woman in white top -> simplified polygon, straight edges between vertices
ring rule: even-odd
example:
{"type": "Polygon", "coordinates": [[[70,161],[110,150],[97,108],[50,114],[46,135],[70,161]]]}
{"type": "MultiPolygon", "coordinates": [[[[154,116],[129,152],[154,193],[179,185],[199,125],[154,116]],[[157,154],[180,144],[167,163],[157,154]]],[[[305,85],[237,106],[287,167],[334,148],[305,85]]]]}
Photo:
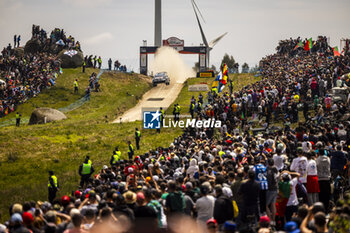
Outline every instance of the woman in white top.
{"type": "Polygon", "coordinates": [[[314,151],[307,153],[308,164],[307,167],[307,184],[306,186],[308,194],[308,199],[309,205],[313,205],[316,202],[318,202],[318,197],[319,191],[320,193],[319,186],[317,172],[317,165],[315,159],[316,155],[314,151]]]}

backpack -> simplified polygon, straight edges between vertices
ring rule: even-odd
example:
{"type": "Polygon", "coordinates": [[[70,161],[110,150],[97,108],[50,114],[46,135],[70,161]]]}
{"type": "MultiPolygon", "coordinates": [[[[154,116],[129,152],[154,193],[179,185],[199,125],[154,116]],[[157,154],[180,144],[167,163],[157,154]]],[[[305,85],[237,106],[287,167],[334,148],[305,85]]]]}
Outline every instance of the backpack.
{"type": "Polygon", "coordinates": [[[184,201],[185,201],[182,193],[180,192],[173,192],[169,193],[170,204],[171,212],[183,212],[185,207],[184,201]]]}

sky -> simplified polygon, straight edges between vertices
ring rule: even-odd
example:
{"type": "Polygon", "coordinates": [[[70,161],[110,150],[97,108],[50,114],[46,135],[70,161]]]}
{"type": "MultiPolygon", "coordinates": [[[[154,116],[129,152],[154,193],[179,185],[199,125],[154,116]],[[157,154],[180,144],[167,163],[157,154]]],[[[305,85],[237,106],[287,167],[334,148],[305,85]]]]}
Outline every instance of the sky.
{"type": "MultiPolygon", "coordinates": [[[[240,65],[246,62],[251,66],[256,65],[262,57],[274,53],[279,40],[292,37],[315,38],[319,35],[324,35],[330,38],[331,46],[340,46],[340,38],[350,38],[350,0],[214,0],[195,0],[206,22],[202,24],[208,42],[226,32],[229,32],[212,50],[210,56],[210,63],[218,67],[224,54],[232,55],[240,65]]],[[[103,64],[106,65],[108,58],[117,59],[127,65],[128,69],[139,72],[139,48],[146,39],[148,45],[154,45],[154,0],[0,0],[0,46],[4,47],[9,43],[13,43],[13,35],[21,34],[23,44],[30,39],[32,24],[39,25],[49,32],[56,27],[64,29],[68,35],[74,36],[81,44],[84,54],[93,54],[100,55],[103,59],[103,64]]],[[[200,33],[190,0],[162,0],[162,40],[174,36],[185,40],[185,46],[196,46],[203,42],[200,33]]],[[[181,55],[185,62],[192,67],[198,60],[198,55],[181,55]]],[[[154,59],[151,54],[148,59],[154,59]]]]}

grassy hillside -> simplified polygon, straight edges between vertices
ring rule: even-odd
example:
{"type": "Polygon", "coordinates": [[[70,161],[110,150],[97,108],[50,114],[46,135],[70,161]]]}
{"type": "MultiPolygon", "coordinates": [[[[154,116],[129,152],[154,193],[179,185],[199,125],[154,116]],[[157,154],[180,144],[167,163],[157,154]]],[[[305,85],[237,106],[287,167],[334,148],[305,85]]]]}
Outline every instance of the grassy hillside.
{"type": "MultiPolygon", "coordinates": [[[[56,82],[56,85],[50,88],[43,91],[36,97],[32,98],[26,103],[18,106],[17,110],[21,113],[23,118],[29,118],[32,111],[37,107],[49,107],[57,109],[67,106],[72,103],[84,96],[84,87],[87,87],[89,79],[90,73],[94,72],[98,73],[98,70],[91,69],[87,69],[85,74],[81,72],[81,69],[64,69],[63,74],[59,76],[56,82]],[[77,78],[80,90],[78,94],[73,94],[73,82],[77,78]]],[[[0,119],[0,123],[14,118],[15,113],[12,113],[7,116],[0,119]]]]}
{"type": "MultiPolygon", "coordinates": [[[[127,109],[135,105],[142,94],[151,88],[149,80],[144,76],[123,74],[104,73],[100,76],[101,92],[97,93],[92,92],[91,101],[87,102],[79,108],[66,113],[68,119],[60,122],[54,122],[44,125],[21,125],[21,127],[9,126],[0,128],[0,208],[6,219],[10,204],[32,200],[47,200],[47,192],[48,170],[53,170],[56,174],[61,185],[61,189],[57,196],[64,195],[77,188],[79,180],[78,168],[86,155],[90,156],[96,171],[101,169],[104,164],[109,164],[110,157],[115,146],[119,146],[122,152],[122,157],[127,158],[127,140],[134,142],[134,127],[142,128],[142,121],[118,124],[110,124],[110,122],[127,109]]],[[[81,98],[83,94],[83,87],[87,87],[89,75],[95,70],[88,69],[86,74],[82,74],[79,69],[65,69],[63,75],[58,78],[56,86],[43,92],[37,97],[20,106],[19,110],[25,118],[29,118],[31,112],[37,107],[50,107],[59,108],[67,106],[81,98]],[[73,95],[73,82],[77,77],[81,91],[79,95],[73,95]]],[[[141,149],[135,153],[140,154],[159,146],[168,146],[176,136],[181,135],[182,129],[165,128],[159,135],[155,130],[142,130],[141,149]]],[[[213,79],[189,79],[175,102],[186,108],[193,94],[197,97],[199,93],[188,92],[188,84],[207,82],[210,86],[213,79]]],[[[234,77],[238,84],[252,82],[257,78],[239,75],[234,77]]],[[[1,121],[5,121],[15,117],[13,113],[1,121]]]]}
{"type": "MultiPolygon", "coordinates": [[[[151,86],[147,78],[136,75],[103,73],[100,78],[101,92],[92,92],[91,101],[87,102],[79,108],[66,113],[68,119],[60,122],[54,122],[44,125],[28,125],[1,127],[0,134],[0,183],[0,208],[6,217],[8,208],[11,203],[29,200],[47,200],[47,188],[48,170],[55,170],[62,187],[59,195],[63,195],[76,188],[79,179],[78,174],[78,167],[86,155],[90,155],[96,169],[100,169],[103,164],[107,164],[115,146],[119,145],[124,157],[126,155],[128,139],[133,141],[134,127],[142,127],[141,122],[117,124],[109,124],[118,115],[136,104],[138,100],[151,86]]],[[[66,69],[58,79],[55,87],[45,91],[37,97],[30,100],[17,108],[24,118],[29,118],[31,112],[37,107],[48,107],[59,108],[67,106],[83,97],[83,89],[87,86],[89,76],[94,70],[87,69],[87,73],[83,74],[77,69],[66,69]],[[80,94],[73,94],[73,82],[77,77],[80,88],[80,94]]],[[[141,142],[142,152],[154,147],[168,145],[180,131],[169,129],[166,134],[158,134],[154,131],[143,132],[143,137],[141,142]]],[[[15,113],[11,113],[1,121],[8,121],[14,118],[15,113]]]]}

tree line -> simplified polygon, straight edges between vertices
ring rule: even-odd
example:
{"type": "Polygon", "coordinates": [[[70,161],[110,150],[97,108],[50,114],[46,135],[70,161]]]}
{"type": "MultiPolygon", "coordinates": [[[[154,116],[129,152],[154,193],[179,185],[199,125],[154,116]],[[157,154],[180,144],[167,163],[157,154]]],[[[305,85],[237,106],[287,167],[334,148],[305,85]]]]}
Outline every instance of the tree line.
{"type": "MultiPolygon", "coordinates": [[[[239,68],[240,66],[238,62],[237,63],[231,54],[231,56],[226,53],[225,54],[222,59],[221,64],[226,63],[228,68],[229,73],[256,73],[259,69],[259,68],[256,64],[255,66],[250,68],[248,64],[246,62],[242,64],[241,68],[241,72],[239,72],[239,68]]],[[[199,62],[196,62],[194,67],[192,68],[196,71],[200,70],[199,69],[199,62]]],[[[213,65],[209,68],[212,70],[217,71],[216,67],[213,65]]]]}

